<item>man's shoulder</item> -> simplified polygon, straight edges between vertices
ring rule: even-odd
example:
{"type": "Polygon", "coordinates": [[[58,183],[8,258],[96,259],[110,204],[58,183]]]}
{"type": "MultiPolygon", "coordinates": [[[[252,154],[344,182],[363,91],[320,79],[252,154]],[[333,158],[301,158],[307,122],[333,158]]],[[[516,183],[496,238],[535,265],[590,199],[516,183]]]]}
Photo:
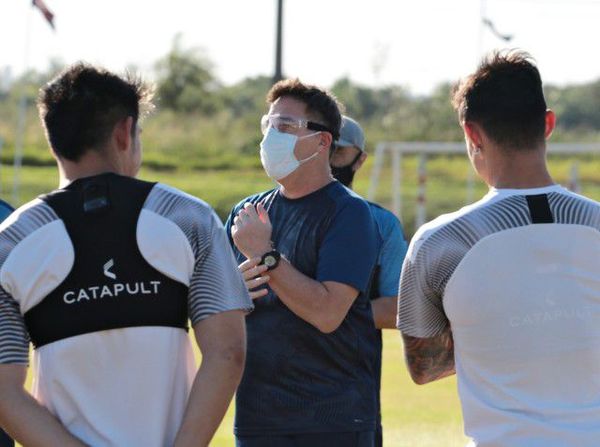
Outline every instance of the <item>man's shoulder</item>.
{"type": "Polygon", "coordinates": [[[559,207],[567,208],[569,207],[584,214],[592,214],[597,217],[600,216],[600,202],[596,201],[589,197],[564,189],[564,190],[555,192],[554,194],[550,194],[550,197],[554,196],[553,202],[559,207]]]}
{"type": "Polygon", "coordinates": [[[466,231],[471,221],[476,220],[478,215],[491,205],[496,204],[498,199],[487,196],[479,201],[453,212],[441,215],[418,228],[412,239],[408,250],[407,257],[414,260],[419,251],[425,248],[436,251],[444,250],[446,243],[439,243],[438,239],[443,238],[454,238],[461,237],[466,231]]]}
{"type": "Polygon", "coordinates": [[[212,207],[208,203],[201,199],[177,188],[163,183],[156,183],[150,193],[149,198],[154,198],[166,201],[171,201],[173,205],[181,207],[189,207],[190,209],[203,210],[208,212],[212,211],[212,207]]]}
{"type": "Polygon", "coordinates": [[[335,180],[327,190],[327,193],[330,198],[335,201],[336,207],[340,210],[350,208],[350,209],[366,211],[371,213],[369,203],[361,196],[349,188],[343,185],[339,182],[335,180]]]}
{"type": "Polygon", "coordinates": [[[30,262],[41,254],[39,247],[43,244],[46,250],[50,247],[54,249],[59,249],[69,245],[68,238],[64,225],[53,209],[42,200],[38,198],[27,203],[17,209],[0,224],[0,266],[4,267],[6,261],[11,255],[15,255],[17,259],[25,259],[30,262]]]}
{"type": "Polygon", "coordinates": [[[149,241],[157,234],[169,235],[174,240],[178,239],[181,232],[194,247],[199,236],[206,237],[222,224],[212,207],[207,203],[199,198],[166,184],[157,183],[152,189],[145,202],[138,223],[138,240],[141,233],[146,234],[149,241]],[[180,229],[174,231],[176,227],[180,229]]]}
{"type": "Polygon", "coordinates": [[[371,212],[377,224],[382,230],[382,232],[386,233],[396,231],[402,231],[400,221],[396,215],[391,211],[376,203],[367,200],[367,202],[371,210],[371,212]]]}
{"type": "Polygon", "coordinates": [[[209,221],[214,217],[215,213],[211,205],[199,198],[169,185],[161,183],[156,183],[150,192],[143,206],[143,210],[150,211],[175,221],[195,221],[198,223],[209,221]]]}
{"type": "Polygon", "coordinates": [[[52,208],[41,199],[37,198],[17,208],[0,224],[0,238],[15,237],[17,232],[22,237],[30,233],[43,226],[58,220],[59,218],[52,208]]]}

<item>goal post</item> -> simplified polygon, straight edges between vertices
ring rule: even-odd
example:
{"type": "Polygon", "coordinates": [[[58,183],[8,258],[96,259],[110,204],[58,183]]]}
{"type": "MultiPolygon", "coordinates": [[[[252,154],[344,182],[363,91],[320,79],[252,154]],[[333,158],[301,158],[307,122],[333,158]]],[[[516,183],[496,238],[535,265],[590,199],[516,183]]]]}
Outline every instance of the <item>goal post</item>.
{"type": "MultiPolygon", "coordinates": [[[[402,218],[402,160],[405,155],[418,156],[417,171],[417,191],[415,217],[415,229],[421,226],[426,221],[427,183],[427,159],[433,157],[447,155],[464,155],[467,163],[465,142],[381,142],[376,145],[367,195],[368,200],[374,201],[379,187],[382,174],[388,155],[391,155],[391,210],[398,218],[402,218]]],[[[572,156],[596,154],[600,154],[600,143],[548,143],[548,155],[559,155],[572,156]]],[[[570,176],[567,187],[576,192],[581,192],[579,177],[579,164],[576,160],[571,167],[570,176]]],[[[474,201],[475,175],[470,167],[466,179],[466,204],[474,201]]]]}

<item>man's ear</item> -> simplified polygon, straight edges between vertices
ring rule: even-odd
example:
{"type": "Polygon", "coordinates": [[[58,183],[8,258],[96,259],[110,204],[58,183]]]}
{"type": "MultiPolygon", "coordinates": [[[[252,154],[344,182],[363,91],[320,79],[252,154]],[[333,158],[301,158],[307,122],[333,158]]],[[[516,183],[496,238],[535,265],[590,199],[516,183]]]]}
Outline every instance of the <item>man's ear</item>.
{"type": "Polygon", "coordinates": [[[132,134],[133,128],[133,117],[129,116],[123,119],[122,119],[116,123],[113,129],[112,138],[116,148],[121,151],[126,151],[132,146],[133,142],[132,134]]]}
{"type": "Polygon", "coordinates": [[[326,149],[330,152],[329,155],[330,157],[332,152],[328,149],[330,149],[332,145],[333,139],[332,135],[328,132],[321,132],[320,136],[321,138],[319,145],[326,149]]]}
{"type": "Polygon", "coordinates": [[[473,122],[465,121],[462,126],[467,140],[473,147],[478,148],[482,148],[483,138],[480,126],[473,122]]]}
{"type": "Polygon", "coordinates": [[[365,152],[361,152],[360,156],[353,166],[353,171],[355,172],[359,170],[366,160],[368,156],[369,155],[365,152]]]}
{"type": "Polygon", "coordinates": [[[550,109],[549,108],[546,112],[545,119],[545,139],[547,139],[551,136],[556,124],[556,116],[554,112],[550,109]]]}

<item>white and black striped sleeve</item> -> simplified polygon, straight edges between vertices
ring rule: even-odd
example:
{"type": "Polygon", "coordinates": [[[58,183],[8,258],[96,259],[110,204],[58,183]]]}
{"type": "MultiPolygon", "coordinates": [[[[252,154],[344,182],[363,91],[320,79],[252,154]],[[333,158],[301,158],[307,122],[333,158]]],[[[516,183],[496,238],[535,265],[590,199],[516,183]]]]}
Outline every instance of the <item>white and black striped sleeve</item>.
{"type": "MultiPolygon", "coordinates": [[[[52,210],[40,200],[36,199],[21,207],[0,224],[0,364],[28,364],[29,358],[29,336],[21,310],[20,300],[23,298],[14,294],[20,290],[20,284],[13,284],[17,277],[6,270],[6,260],[20,243],[47,225],[59,219],[52,210]]],[[[29,258],[24,262],[32,262],[29,258]]]]}
{"type": "MultiPolygon", "coordinates": [[[[143,210],[159,215],[175,224],[187,242],[189,250],[177,250],[178,244],[174,233],[158,223],[145,233],[152,235],[159,231],[162,236],[162,247],[151,259],[152,264],[163,271],[169,270],[171,276],[189,286],[188,304],[190,321],[194,324],[216,313],[237,309],[249,311],[254,307],[247,291],[222,224],[212,208],[206,203],[199,199],[167,185],[157,184],[148,197],[143,210]],[[176,250],[174,256],[164,256],[163,251],[176,250]]],[[[157,245],[157,241],[146,238],[145,245],[157,245]]]]}
{"type": "Polygon", "coordinates": [[[19,305],[4,289],[0,287],[0,364],[28,364],[29,346],[29,337],[25,325],[23,317],[20,312],[19,305]]]}
{"type": "Polygon", "coordinates": [[[239,270],[222,223],[213,211],[206,234],[198,235],[198,247],[193,274],[189,286],[189,305],[190,321],[194,324],[214,314],[231,310],[239,310],[250,311],[254,308],[239,270]]]}
{"type": "Polygon", "coordinates": [[[434,253],[427,254],[422,250],[418,250],[415,255],[411,256],[416,249],[413,245],[413,241],[404,262],[400,279],[399,292],[397,325],[404,335],[423,338],[436,336],[446,328],[449,323],[443,309],[442,295],[435,285],[434,276],[431,276],[433,266],[428,264],[435,263],[434,253]]]}

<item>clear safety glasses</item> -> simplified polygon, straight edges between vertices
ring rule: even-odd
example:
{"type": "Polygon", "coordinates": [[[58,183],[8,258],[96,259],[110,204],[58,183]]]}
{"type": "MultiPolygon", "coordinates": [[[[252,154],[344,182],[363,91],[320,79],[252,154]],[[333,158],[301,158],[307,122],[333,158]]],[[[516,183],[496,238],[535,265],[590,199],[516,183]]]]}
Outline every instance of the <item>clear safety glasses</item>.
{"type": "Polygon", "coordinates": [[[272,127],[284,133],[295,134],[299,130],[303,128],[316,131],[324,131],[332,133],[329,128],[321,124],[300,118],[278,114],[272,114],[268,115],[264,115],[261,119],[261,130],[264,135],[270,127],[272,127]]]}

